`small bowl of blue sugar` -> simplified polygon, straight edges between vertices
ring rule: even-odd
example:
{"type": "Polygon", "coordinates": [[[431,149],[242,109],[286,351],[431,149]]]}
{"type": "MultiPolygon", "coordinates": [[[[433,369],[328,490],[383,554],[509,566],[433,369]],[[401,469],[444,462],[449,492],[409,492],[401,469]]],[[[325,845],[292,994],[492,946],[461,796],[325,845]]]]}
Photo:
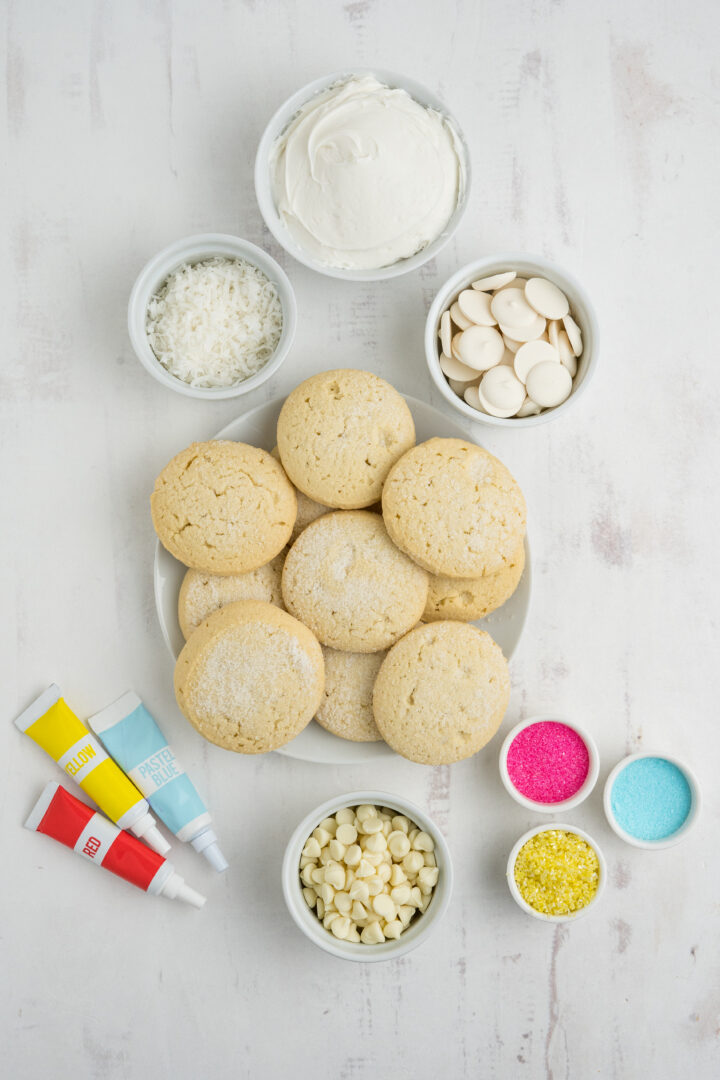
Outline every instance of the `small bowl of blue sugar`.
{"type": "Polygon", "coordinates": [[[631,754],[621,760],[609,775],[604,788],[604,809],[608,822],[617,835],[633,846],[648,849],[658,849],[672,846],[685,837],[698,818],[701,802],[700,789],[696,778],[689,767],[674,757],[649,753],[631,754]]]}

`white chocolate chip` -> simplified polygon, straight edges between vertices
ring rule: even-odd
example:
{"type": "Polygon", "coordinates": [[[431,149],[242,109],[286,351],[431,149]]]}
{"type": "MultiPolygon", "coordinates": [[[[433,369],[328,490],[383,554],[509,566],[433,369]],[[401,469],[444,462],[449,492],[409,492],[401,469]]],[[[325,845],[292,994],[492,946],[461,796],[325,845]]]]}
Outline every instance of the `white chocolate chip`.
{"type": "Polygon", "coordinates": [[[394,831],[400,831],[406,834],[409,832],[410,824],[409,820],[404,815],[397,815],[392,817],[392,827],[394,831]]]}
{"type": "Polygon", "coordinates": [[[351,914],[352,919],[357,923],[365,919],[367,915],[367,911],[363,903],[357,900],[352,903],[351,914]]]}
{"type": "Polygon", "coordinates": [[[453,322],[461,331],[466,329],[473,325],[471,320],[464,315],[458,303],[456,302],[451,305],[449,312],[453,322]]]}
{"type": "Polygon", "coordinates": [[[397,864],[393,864],[391,871],[390,882],[393,887],[403,884],[407,881],[407,877],[402,867],[397,864]]]}
{"type": "Polygon", "coordinates": [[[420,889],[416,885],[411,889],[411,893],[409,901],[409,905],[414,907],[418,907],[422,901],[422,894],[420,889]]]}
{"type": "Polygon", "coordinates": [[[478,398],[484,410],[491,415],[504,418],[513,416],[521,406],[525,397],[525,388],[512,369],[504,365],[500,365],[486,373],[478,388],[478,398]]]}
{"type": "Polygon", "coordinates": [[[434,842],[432,838],[428,833],[422,831],[414,838],[412,846],[414,850],[425,852],[430,852],[434,851],[434,842]]]}
{"type": "Polygon", "coordinates": [[[411,851],[403,858],[403,868],[408,875],[415,875],[421,867],[424,867],[424,858],[421,853],[415,851],[411,851]]]}
{"type": "Polygon", "coordinates": [[[345,852],[344,859],[345,862],[348,867],[355,867],[360,863],[362,856],[362,851],[359,845],[355,843],[347,847],[345,852]]]}
{"type": "Polygon", "coordinates": [[[397,939],[401,936],[403,929],[403,924],[397,919],[386,923],[383,928],[383,932],[386,939],[397,939]]]}
{"type": "Polygon", "coordinates": [[[314,859],[319,858],[321,853],[321,846],[318,841],[313,835],[307,841],[302,852],[303,856],[314,859]]]}
{"type": "Polygon", "coordinates": [[[545,407],[555,407],[565,401],[572,391],[572,378],[568,370],[563,364],[552,361],[545,361],[534,366],[530,371],[527,377],[527,394],[538,405],[545,407]]]}
{"type": "Polygon", "coordinates": [[[324,883],[320,888],[320,897],[325,905],[334,902],[335,891],[329,883],[324,883]]]}
{"type": "Polygon", "coordinates": [[[321,849],[326,846],[331,838],[330,833],[322,827],[317,827],[312,834],[321,849]]]}
{"type": "Polygon", "coordinates": [[[381,853],[387,849],[387,841],[382,831],[380,831],[363,838],[365,852],[381,853]]]}
{"type": "Polygon", "coordinates": [[[449,311],[444,311],[441,317],[440,324],[440,338],[443,353],[449,355],[451,351],[452,331],[451,317],[449,311]]]}
{"type": "Polygon", "coordinates": [[[321,885],[324,881],[324,870],[320,868],[312,869],[311,876],[313,883],[321,885]]]}
{"type": "MultiPolygon", "coordinates": [[[[418,883],[421,888],[425,887],[431,890],[437,884],[439,873],[437,868],[423,866],[418,872],[418,883]]],[[[336,897],[336,904],[340,910],[336,897]]]]}
{"type": "Polygon", "coordinates": [[[538,313],[528,303],[522,290],[518,288],[508,288],[494,294],[490,307],[496,322],[502,326],[517,328],[532,325],[537,318],[538,313]]]}
{"type": "Polygon", "coordinates": [[[396,917],[396,905],[390,896],[386,893],[382,893],[373,897],[373,907],[376,913],[386,920],[391,921],[396,917]]]}
{"type": "Polygon", "coordinates": [[[331,927],[332,934],[337,938],[343,940],[347,938],[350,928],[351,923],[349,918],[346,916],[341,916],[333,920],[331,927]]]}
{"type": "Polygon", "coordinates": [[[383,824],[381,820],[377,817],[370,817],[361,821],[360,826],[360,831],[366,835],[370,835],[381,832],[383,824]]]}
{"type": "Polygon", "coordinates": [[[496,274],[485,277],[472,282],[472,288],[478,290],[487,292],[500,289],[509,284],[516,278],[516,272],[510,271],[496,274]]]}
{"type": "Polygon", "coordinates": [[[453,379],[467,384],[477,378],[478,374],[476,370],[461,362],[454,356],[448,356],[442,353],[439,358],[440,368],[449,380],[453,379]]]}
{"type": "Polygon", "coordinates": [[[536,340],[522,345],[515,354],[514,363],[514,372],[521,383],[525,384],[529,372],[533,366],[544,361],[560,362],[557,350],[548,342],[541,340],[536,340]]]}
{"type": "Polygon", "coordinates": [[[488,294],[470,289],[465,289],[459,295],[457,304],[462,314],[474,325],[495,326],[497,321],[490,309],[490,298],[488,294]]]}
{"type": "Polygon", "coordinates": [[[353,902],[347,892],[341,891],[335,893],[334,901],[335,906],[340,913],[346,915],[350,912],[353,902]]]}
{"type": "Polygon", "coordinates": [[[356,880],[352,885],[349,891],[349,895],[351,900],[360,902],[366,904],[369,899],[369,889],[366,881],[356,880]]]}
{"type": "Polygon", "coordinates": [[[329,841],[328,848],[329,852],[333,859],[338,861],[343,859],[346,853],[346,846],[338,840],[333,838],[329,841]]]}
{"type": "Polygon", "coordinates": [[[307,886],[311,886],[314,880],[313,875],[316,869],[317,869],[314,864],[310,864],[301,870],[300,876],[303,883],[307,886]]]}
{"type": "Polygon", "coordinates": [[[407,904],[410,897],[411,887],[406,883],[395,885],[391,890],[390,895],[393,901],[399,906],[407,904]]]}
{"type": "Polygon", "coordinates": [[[301,856],[299,865],[301,870],[305,869],[309,865],[313,866],[317,865],[316,859],[310,858],[306,856],[301,856]]]}
{"type": "Polygon", "coordinates": [[[403,905],[398,908],[398,918],[401,922],[404,928],[407,926],[415,914],[415,908],[409,904],[407,905],[403,905]]]}
{"type": "Polygon", "coordinates": [[[377,877],[385,884],[389,881],[391,874],[391,868],[388,862],[383,862],[377,869],[377,877]]]}
{"type": "Polygon", "coordinates": [[[320,822],[320,827],[324,829],[329,833],[331,837],[334,836],[337,828],[338,822],[335,817],[329,817],[320,822]]]}
{"type": "Polygon", "coordinates": [[[391,853],[395,858],[402,859],[410,851],[411,845],[408,836],[403,832],[399,830],[394,830],[389,836],[387,840],[387,845],[391,853]]]}
{"type": "Polygon", "coordinates": [[[308,907],[312,908],[316,905],[317,899],[316,895],[313,889],[307,887],[302,890],[303,896],[308,906],[308,907]]]}
{"type": "Polygon", "coordinates": [[[380,852],[377,853],[373,852],[367,852],[363,855],[366,861],[376,868],[380,865],[383,859],[383,854],[380,852]]]}
{"type": "Polygon", "coordinates": [[[382,943],[385,939],[384,934],[379,922],[373,921],[364,928],[360,936],[362,942],[366,944],[377,944],[382,943]]]}
{"type": "Polygon", "coordinates": [[[477,371],[485,371],[500,363],[504,353],[504,345],[501,334],[494,327],[478,326],[473,326],[453,339],[453,347],[458,360],[477,371]]]}
{"type": "Polygon", "coordinates": [[[368,891],[370,896],[374,897],[378,895],[383,891],[384,883],[380,877],[376,875],[367,878],[368,891]]]}
{"type": "Polygon", "coordinates": [[[528,304],[539,314],[548,319],[562,319],[569,311],[569,304],[566,296],[555,284],[541,277],[532,277],[526,282],[524,293],[528,304]]]}
{"type": "MultiPolygon", "coordinates": [[[[341,890],[345,887],[345,871],[343,867],[339,865],[334,865],[326,868],[325,873],[325,883],[334,889],[341,890]]],[[[323,899],[327,902],[325,895],[323,895],[323,899]]]]}
{"type": "Polygon", "coordinates": [[[368,860],[363,857],[360,861],[355,872],[357,878],[369,878],[374,875],[375,867],[368,860]]]}
{"type": "Polygon", "coordinates": [[[355,827],[349,823],[339,824],[336,834],[336,839],[347,846],[354,844],[357,839],[357,831],[355,827]]]}
{"type": "Polygon", "coordinates": [[[580,328],[570,314],[563,316],[563,324],[569,340],[569,342],[575,357],[580,357],[582,350],[582,336],[580,328]]]}
{"type": "Polygon", "coordinates": [[[336,828],[340,825],[353,823],[355,816],[355,812],[350,808],[345,808],[338,811],[336,815],[336,828]]]}
{"type": "Polygon", "coordinates": [[[355,815],[360,822],[367,820],[367,819],[377,817],[377,810],[375,806],[368,804],[359,805],[355,813],[355,815]]]}
{"type": "Polygon", "coordinates": [[[355,943],[359,943],[361,940],[357,927],[354,923],[351,923],[349,932],[345,940],[355,943]]]}

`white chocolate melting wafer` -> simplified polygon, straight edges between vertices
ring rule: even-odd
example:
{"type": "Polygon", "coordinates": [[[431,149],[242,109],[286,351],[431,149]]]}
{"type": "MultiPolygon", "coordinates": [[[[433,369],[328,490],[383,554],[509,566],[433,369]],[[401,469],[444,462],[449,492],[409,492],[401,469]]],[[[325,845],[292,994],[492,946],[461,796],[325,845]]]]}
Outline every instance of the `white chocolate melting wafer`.
{"type": "Polygon", "coordinates": [[[574,378],[577,372],[578,363],[567,334],[564,330],[560,330],[558,337],[558,352],[561,363],[567,368],[572,378],[574,378]]]}
{"type": "Polygon", "coordinates": [[[533,366],[544,361],[559,362],[559,356],[557,351],[548,341],[537,340],[523,344],[518,350],[514,357],[514,371],[518,379],[525,385],[529,371],[533,366]]]}
{"type": "Polygon", "coordinates": [[[539,315],[526,300],[524,292],[520,289],[508,288],[497,293],[493,297],[490,305],[492,313],[498,324],[513,328],[529,326],[533,324],[539,315]]]}
{"type": "Polygon", "coordinates": [[[472,288],[481,291],[490,292],[501,288],[507,285],[517,277],[516,272],[510,271],[511,272],[498,273],[472,282],[472,288]]]}
{"type": "Polygon", "coordinates": [[[477,371],[457,359],[453,356],[448,356],[443,353],[440,356],[439,361],[441,369],[448,378],[467,383],[477,378],[477,371]]]}
{"type": "Polygon", "coordinates": [[[569,311],[569,303],[564,293],[553,283],[544,278],[534,277],[527,280],[524,292],[526,300],[534,309],[538,313],[548,319],[562,319],[569,311]]]}
{"type": "Polygon", "coordinates": [[[472,321],[464,315],[457,301],[450,306],[450,315],[452,320],[461,331],[467,329],[472,325],[472,321]]]}
{"type": "Polygon", "coordinates": [[[502,365],[487,372],[478,388],[478,398],[484,410],[493,416],[504,418],[512,416],[518,411],[524,401],[526,395],[524,386],[509,367],[502,365]]]}
{"type": "Polygon", "coordinates": [[[571,347],[576,358],[579,357],[582,351],[582,336],[580,328],[571,315],[567,314],[562,319],[571,347]]]}
{"type": "Polygon", "coordinates": [[[504,343],[501,335],[495,327],[471,326],[468,330],[464,331],[453,339],[453,351],[457,358],[463,363],[477,371],[485,371],[500,363],[504,354],[504,343]]]}
{"type": "Polygon", "coordinates": [[[546,326],[546,321],[544,317],[536,315],[533,322],[524,326],[508,326],[504,324],[500,324],[499,328],[503,335],[517,342],[522,343],[540,338],[544,334],[546,326]]]}
{"type": "Polygon", "coordinates": [[[440,336],[443,353],[450,356],[452,344],[452,328],[451,317],[449,311],[444,311],[441,317],[440,324],[440,336]]]}
{"type": "Polygon", "coordinates": [[[543,407],[554,407],[563,403],[570,394],[572,389],[572,377],[564,364],[553,361],[546,361],[535,365],[528,373],[526,386],[528,395],[535,403],[543,407]]]}
{"type": "Polygon", "coordinates": [[[490,326],[496,325],[496,320],[490,309],[490,296],[485,293],[476,291],[472,289],[466,289],[459,294],[457,303],[463,315],[475,325],[490,326]]]}
{"type": "Polygon", "coordinates": [[[540,406],[533,402],[531,398],[527,397],[523,403],[523,404],[515,415],[517,418],[521,418],[539,414],[542,410],[540,406]]]}

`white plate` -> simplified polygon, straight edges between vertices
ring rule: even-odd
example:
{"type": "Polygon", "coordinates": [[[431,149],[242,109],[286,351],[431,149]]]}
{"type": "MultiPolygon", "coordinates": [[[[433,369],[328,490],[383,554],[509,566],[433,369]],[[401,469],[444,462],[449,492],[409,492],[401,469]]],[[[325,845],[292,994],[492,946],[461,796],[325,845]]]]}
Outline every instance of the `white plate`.
{"type": "MultiPolygon", "coordinates": [[[[384,742],[358,743],[342,739],[326,731],[313,721],[293,740],[277,752],[297,759],[333,765],[362,763],[395,753],[384,742]]],[[[154,577],[156,606],[164,639],[174,660],[185,645],[177,614],[179,591],[186,568],[169,554],[158,541],[156,547],[154,577]]],[[[511,657],[520,639],[528,611],[531,587],[530,554],[526,539],[526,566],[519,585],[512,597],[497,611],[474,624],[488,631],[500,646],[507,659],[511,657]]],[[[243,414],[220,431],[216,437],[241,441],[270,450],[276,445],[276,421],[285,398],[279,398],[243,414]]],[[[406,397],[415,421],[417,441],[422,442],[434,436],[468,439],[466,433],[455,422],[422,401],[406,397]]]]}

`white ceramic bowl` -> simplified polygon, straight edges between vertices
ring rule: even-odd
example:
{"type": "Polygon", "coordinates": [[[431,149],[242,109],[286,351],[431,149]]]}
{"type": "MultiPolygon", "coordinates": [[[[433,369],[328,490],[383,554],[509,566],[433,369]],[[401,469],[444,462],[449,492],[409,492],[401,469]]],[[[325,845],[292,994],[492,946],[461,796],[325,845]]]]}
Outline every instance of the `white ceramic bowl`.
{"type": "Polygon", "coordinates": [[[260,211],[270,231],[287,252],[304,265],[327,276],[346,280],[365,281],[382,280],[396,277],[416,269],[434,257],[448,241],[457,228],[467,205],[471,179],[468,149],[461,129],[442,101],[420,83],[395,73],[375,68],[343,71],[319,78],[301,88],[283,103],[271,118],[260,140],[255,163],[255,189],[260,211]],[[456,208],[444,230],[437,238],[416,254],[385,267],[373,269],[346,269],[324,265],[316,261],[296,242],[279,215],[273,196],[269,163],[272,147],[300,109],[315,95],[356,75],[374,74],[380,82],[390,87],[403,89],[422,105],[434,109],[447,118],[457,136],[463,174],[462,185],[456,208]]]}
{"type": "Polygon", "coordinates": [[[575,921],[594,909],[600,899],[605,887],[607,875],[607,867],[603,853],[591,836],[576,826],[552,822],[533,828],[521,836],[512,849],[509,856],[506,873],[509,888],[514,900],[523,911],[539,920],[552,923],[558,923],[575,921]],[[524,900],[515,881],[514,868],[518,854],[526,842],[539,833],[553,830],[562,831],[575,834],[587,842],[594,850],[598,858],[600,870],[598,888],[590,903],[573,914],[563,915],[549,915],[536,910],[524,900]]]}
{"type": "Polygon", "coordinates": [[[453,872],[449,849],[444,837],[433,821],[418,807],[404,798],[386,792],[369,790],[346,793],[328,800],[309,813],[296,828],[287,845],[282,868],[282,885],[285,901],[291,916],[302,932],[316,945],[327,952],[342,959],[360,962],[376,962],[398,958],[420,945],[439,924],[450,902],[453,883],[453,872]],[[321,821],[343,808],[361,804],[372,804],[393,809],[406,816],[431,836],[435,844],[435,856],[440,873],[431,901],[425,912],[417,916],[398,939],[374,945],[342,941],[332,935],[305,902],[299,872],[301,853],[307,839],[321,821]]]}
{"type": "Polygon", "coordinates": [[[148,372],[163,385],[183,395],[210,400],[226,399],[244,395],[264,383],[277,371],[290,350],[295,334],[297,319],[296,301],[289,279],[276,261],[259,247],[238,237],[221,234],[202,234],[181,239],[163,249],[150,260],[140,273],[131,291],[128,308],[128,332],[136,355],[148,372]],[[214,388],[193,387],[171,374],[159,361],[149,344],[145,328],[147,309],[152,296],[156,294],[170,274],[183,264],[193,264],[216,256],[232,259],[244,259],[259,268],[276,287],[282,307],[283,325],[280,339],[273,355],[259,371],[245,380],[228,387],[214,388]]]}
{"type": "Polygon", "coordinates": [[[521,722],[514,726],[505,738],[500,751],[499,760],[500,777],[508,793],[524,808],[543,813],[551,814],[565,811],[576,807],[586,799],[596,784],[599,772],[599,755],[595,741],[587,730],[578,724],[563,717],[548,714],[534,717],[521,722]],[[556,803],[542,803],[532,800],[520,793],[514,785],[508,772],[507,759],[510,747],[521,731],[537,723],[552,722],[560,723],[572,729],[581,737],[587,748],[589,756],[589,767],[586,779],[574,796],[556,803]]]}
{"type": "Polygon", "coordinates": [[[650,752],[627,755],[613,768],[606,781],[603,796],[603,806],[608,823],[616,834],[623,840],[634,847],[650,850],[659,850],[673,846],[682,840],[696,823],[700,813],[702,801],[700,788],[695,774],[685,763],[670,755],[650,752]],[[683,825],[674,833],[663,839],[655,841],[642,840],[629,834],[620,826],[612,810],[612,788],[619,773],[632,762],[645,758],[656,758],[665,760],[676,766],[684,776],[690,788],[692,800],[690,811],[683,825]]]}
{"type": "Polygon", "coordinates": [[[495,426],[522,428],[547,423],[566,412],[587,388],[597,365],[599,334],[595,311],[587,294],[579,282],[565,270],[541,256],[518,253],[501,254],[467,264],[446,281],[437,294],[429,310],[425,331],[426,360],[433,380],[446,401],[464,417],[477,422],[495,426]],[[498,418],[479,412],[457,396],[450,386],[439,362],[440,348],[438,333],[441,316],[461,290],[469,287],[473,280],[513,269],[522,277],[541,276],[555,283],[569,298],[571,312],[582,332],[583,347],[571,394],[562,404],[533,416],[523,417],[498,418]]]}

